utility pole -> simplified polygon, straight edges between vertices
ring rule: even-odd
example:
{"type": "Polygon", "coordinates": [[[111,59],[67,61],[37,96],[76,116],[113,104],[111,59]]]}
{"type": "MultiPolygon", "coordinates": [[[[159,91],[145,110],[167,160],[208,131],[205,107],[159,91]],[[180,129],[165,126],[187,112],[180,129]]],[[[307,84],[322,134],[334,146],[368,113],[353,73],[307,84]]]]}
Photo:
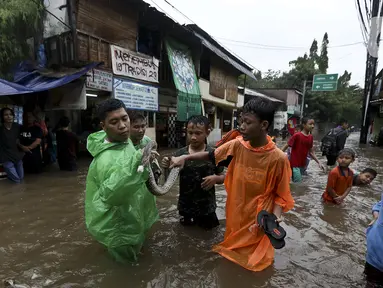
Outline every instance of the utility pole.
{"type": "Polygon", "coordinates": [[[307,80],[305,79],[303,84],[302,99],[301,107],[300,116],[301,120],[303,117],[304,108],[305,102],[305,98],[306,90],[307,80]]]}
{"type": "Polygon", "coordinates": [[[362,121],[360,139],[360,144],[366,144],[367,142],[368,131],[370,124],[370,100],[374,90],[374,83],[376,75],[378,56],[379,49],[381,28],[382,22],[383,11],[381,5],[382,0],[373,0],[371,15],[371,25],[370,30],[369,41],[367,49],[367,56],[366,67],[365,80],[362,121]]]}

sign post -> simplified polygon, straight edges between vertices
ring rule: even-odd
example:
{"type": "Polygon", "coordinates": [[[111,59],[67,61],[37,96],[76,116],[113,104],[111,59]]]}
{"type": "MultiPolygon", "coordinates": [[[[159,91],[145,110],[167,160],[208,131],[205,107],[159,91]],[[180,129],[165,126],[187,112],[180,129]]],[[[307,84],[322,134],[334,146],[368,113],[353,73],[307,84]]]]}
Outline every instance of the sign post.
{"type": "Polygon", "coordinates": [[[313,77],[312,91],[336,91],[337,89],[338,78],[338,74],[318,74],[313,77]]]}

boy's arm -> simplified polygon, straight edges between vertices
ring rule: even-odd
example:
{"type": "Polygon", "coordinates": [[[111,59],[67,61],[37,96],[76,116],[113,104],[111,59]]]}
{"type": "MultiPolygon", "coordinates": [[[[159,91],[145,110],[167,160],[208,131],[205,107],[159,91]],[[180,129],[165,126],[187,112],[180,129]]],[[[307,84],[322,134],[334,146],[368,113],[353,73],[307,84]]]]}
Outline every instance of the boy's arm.
{"type": "Polygon", "coordinates": [[[327,187],[327,192],[332,198],[336,198],[339,197],[336,193],[334,189],[335,185],[336,185],[337,177],[337,173],[332,170],[329,174],[328,178],[327,187]]]}
{"type": "Polygon", "coordinates": [[[338,137],[336,137],[337,150],[339,151],[343,149],[344,149],[345,144],[347,139],[347,133],[348,132],[344,131],[343,132],[342,131],[338,137]]]}
{"type": "Polygon", "coordinates": [[[289,145],[287,143],[286,146],[285,144],[281,150],[284,152],[286,152],[287,148],[288,150],[289,145]]]}
{"type": "Polygon", "coordinates": [[[381,196],[381,200],[380,202],[381,204],[379,214],[377,221],[378,225],[383,226],[383,202],[382,204],[383,200],[383,192],[381,196]]]}
{"type": "Polygon", "coordinates": [[[295,134],[291,137],[287,143],[282,149],[283,153],[284,152],[289,148],[287,147],[293,147],[295,142],[295,138],[298,137],[297,134],[297,133],[295,134]]]}
{"type": "Polygon", "coordinates": [[[372,212],[378,212],[378,214],[382,206],[382,201],[377,202],[374,206],[373,205],[372,212]]]}
{"type": "Polygon", "coordinates": [[[216,180],[216,184],[223,184],[225,179],[224,167],[223,166],[219,166],[215,169],[216,171],[215,172],[216,180]]]}
{"type": "Polygon", "coordinates": [[[324,166],[321,164],[316,156],[314,151],[314,147],[312,147],[309,152],[309,154],[311,157],[319,166],[323,171],[325,170],[324,166]]]}
{"type": "Polygon", "coordinates": [[[343,200],[347,197],[351,190],[351,187],[349,187],[341,197],[340,195],[340,199],[343,200]]]}
{"type": "Polygon", "coordinates": [[[138,173],[137,168],[141,163],[142,155],[140,151],[136,151],[133,155],[127,159],[119,159],[116,164],[112,165],[109,169],[98,168],[101,170],[105,170],[99,172],[97,176],[100,177],[106,177],[99,187],[99,193],[101,200],[112,206],[118,206],[124,204],[128,197],[126,197],[127,193],[136,193],[145,183],[148,178],[148,173],[146,169],[143,173],[138,173]]]}
{"type": "Polygon", "coordinates": [[[348,183],[348,188],[346,190],[343,195],[338,197],[338,200],[343,201],[349,194],[352,188],[353,176],[352,174],[352,177],[349,177],[348,181],[347,185],[348,183]]]}
{"type": "Polygon", "coordinates": [[[234,153],[237,146],[239,142],[236,140],[231,141],[224,144],[218,148],[212,151],[208,152],[207,151],[195,153],[190,155],[183,155],[179,157],[172,157],[171,162],[170,168],[177,167],[184,167],[185,161],[192,160],[197,160],[210,161],[216,166],[223,166],[227,167],[230,163],[232,158],[234,157],[234,153]]]}
{"type": "MultiPolygon", "coordinates": [[[[209,190],[215,186],[213,185],[219,184],[223,184],[225,179],[224,167],[223,166],[219,166],[215,168],[214,175],[212,175],[208,176],[202,179],[205,180],[201,183],[201,187],[205,190],[209,190]]],[[[214,150],[210,152],[213,152],[214,154],[214,150]]]]}
{"type": "Polygon", "coordinates": [[[273,212],[279,219],[282,212],[286,212],[293,208],[295,203],[293,198],[291,194],[290,188],[291,170],[289,160],[285,157],[281,157],[278,162],[277,167],[273,167],[275,168],[278,174],[276,180],[274,192],[275,194],[275,198],[273,212]]]}
{"type": "Polygon", "coordinates": [[[320,163],[318,159],[315,154],[314,149],[313,147],[312,147],[309,152],[309,154],[314,161],[320,165],[320,163]]]}

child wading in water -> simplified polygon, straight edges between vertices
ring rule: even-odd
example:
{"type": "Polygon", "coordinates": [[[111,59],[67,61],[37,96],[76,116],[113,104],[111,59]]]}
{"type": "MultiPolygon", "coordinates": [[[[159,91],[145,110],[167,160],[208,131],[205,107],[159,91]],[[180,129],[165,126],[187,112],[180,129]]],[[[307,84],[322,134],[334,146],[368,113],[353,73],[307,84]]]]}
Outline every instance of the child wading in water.
{"type": "MultiPolygon", "coordinates": [[[[180,172],[179,198],[178,205],[179,214],[183,217],[180,221],[182,225],[191,225],[195,224],[206,229],[211,229],[219,225],[219,221],[215,212],[217,205],[216,206],[215,184],[223,184],[225,176],[223,172],[224,167],[217,167],[209,161],[199,160],[193,161],[186,161],[184,168],[180,172]]],[[[184,155],[185,157],[193,155],[202,151],[206,151],[206,153],[213,152],[213,148],[205,144],[209,133],[209,120],[203,116],[192,116],[187,123],[187,137],[189,145],[177,151],[174,156],[179,156],[184,155]]],[[[170,159],[164,158],[162,162],[163,168],[169,168],[170,163],[170,159]]]]}
{"type": "Polygon", "coordinates": [[[377,174],[376,170],[375,170],[371,168],[366,168],[360,173],[358,173],[354,171],[353,186],[356,186],[363,187],[368,185],[376,178],[377,174]]]}
{"type": "Polygon", "coordinates": [[[333,168],[329,174],[328,179],[326,190],[323,194],[322,197],[325,202],[337,204],[341,204],[347,196],[351,190],[354,176],[353,171],[348,167],[355,159],[355,151],[346,148],[340,152],[337,159],[339,166],[333,168]]]}
{"type": "Polygon", "coordinates": [[[291,170],[287,157],[275,144],[267,134],[269,128],[272,124],[275,110],[273,103],[267,99],[255,98],[246,103],[243,109],[241,131],[242,136],[224,144],[214,151],[208,151],[172,158],[172,166],[184,167],[185,161],[210,160],[213,165],[224,165],[228,167],[225,179],[225,187],[227,192],[226,213],[226,231],[223,242],[215,246],[213,250],[219,253],[226,258],[252,271],[259,271],[263,270],[272,264],[274,256],[274,249],[268,237],[261,228],[256,227],[252,233],[249,228],[255,224],[259,212],[265,210],[276,215],[277,221],[281,222],[281,214],[293,208],[294,202],[290,192],[290,184],[291,170]]]}
{"type": "Polygon", "coordinates": [[[321,169],[324,170],[324,168],[317,158],[314,152],[313,145],[313,137],[311,133],[315,126],[315,122],[313,119],[303,118],[302,121],[302,131],[294,134],[283,148],[284,153],[291,146],[290,165],[292,170],[293,176],[293,182],[302,182],[302,176],[305,172],[307,163],[307,158],[309,154],[312,159],[316,161],[321,169]]]}

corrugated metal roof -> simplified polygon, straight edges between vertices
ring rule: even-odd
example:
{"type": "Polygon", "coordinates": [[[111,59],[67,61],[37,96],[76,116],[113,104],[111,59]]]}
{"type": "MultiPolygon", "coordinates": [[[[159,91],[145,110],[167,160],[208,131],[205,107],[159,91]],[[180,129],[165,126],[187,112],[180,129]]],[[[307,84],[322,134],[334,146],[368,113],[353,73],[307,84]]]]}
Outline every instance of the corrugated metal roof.
{"type": "MultiPolygon", "coordinates": [[[[257,97],[261,97],[267,99],[271,101],[280,103],[284,103],[284,101],[271,97],[257,91],[251,89],[245,88],[244,91],[244,95],[247,95],[257,97]]],[[[238,89],[243,90],[243,87],[240,87],[239,85],[238,89]]]]}
{"type": "Polygon", "coordinates": [[[233,55],[223,47],[220,45],[208,34],[196,25],[186,25],[186,27],[190,28],[196,36],[200,39],[202,44],[211,51],[234,67],[239,71],[251,78],[255,80],[257,80],[256,78],[250,69],[249,68],[251,67],[244,67],[243,62],[238,59],[238,61],[236,61],[237,57],[233,55]],[[202,32],[203,32],[211,39],[207,39],[207,37],[201,36],[202,32]],[[200,34],[198,30],[202,31],[200,34]]]}

